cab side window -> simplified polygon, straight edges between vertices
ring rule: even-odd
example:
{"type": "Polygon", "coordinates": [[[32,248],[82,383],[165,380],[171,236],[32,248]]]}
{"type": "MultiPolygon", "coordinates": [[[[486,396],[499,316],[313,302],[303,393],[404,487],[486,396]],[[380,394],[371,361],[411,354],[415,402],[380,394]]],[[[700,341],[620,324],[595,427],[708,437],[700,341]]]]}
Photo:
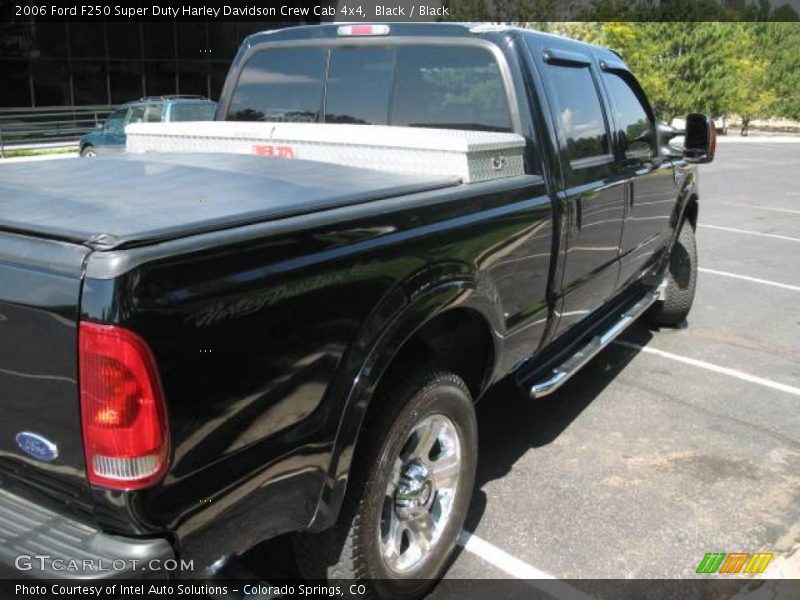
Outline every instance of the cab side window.
{"type": "Polygon", "coordinates": [[[652,158],[655,149],[652,142],[654,125],[636,90],[623,74],[614,72],[606,72],[603,77],[612,100],[614,119],[618,130],[621,148],[626,159],[632,160],[652,158]]]}
{"type": "Polygon", "coordinates": [[[572,170],[593,166],[612,160],[607,127],[598,92],[588,65],[574,66],[550,65],[547,70],[556,96],[557,106],[557,124],[566,144],[566,153],[572,170]]]}
{"type": "Polygon", "coordinates": [[[134,106],[130,111],[127,122],[129,124],[136,123],[140,123],[144,121],[145,110],[145,106],[134,106]]]}
{"type": "Polygon", "coordinates": [[[162,104],[150,104],[145,108],[144,117],[144,122],[160,122],[162,119],[162,104]]]}

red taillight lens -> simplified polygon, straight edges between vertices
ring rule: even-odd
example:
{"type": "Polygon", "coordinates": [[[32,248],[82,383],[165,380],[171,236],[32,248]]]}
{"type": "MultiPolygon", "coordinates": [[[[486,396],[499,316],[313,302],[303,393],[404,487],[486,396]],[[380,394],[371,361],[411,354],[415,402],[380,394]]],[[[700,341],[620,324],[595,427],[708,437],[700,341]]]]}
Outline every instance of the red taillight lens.
{"type": "Polygon", "coordinates": [[[169,440],[165,405],[159,377],[153,356],[145,342],[138,335],[118,327],[81,321],[79,332],[79,353],[81,416],[88,477],[91,484],[110,488],[130,490],[145,487],[158,481],[166,471],[169,449],[169,440]]]}

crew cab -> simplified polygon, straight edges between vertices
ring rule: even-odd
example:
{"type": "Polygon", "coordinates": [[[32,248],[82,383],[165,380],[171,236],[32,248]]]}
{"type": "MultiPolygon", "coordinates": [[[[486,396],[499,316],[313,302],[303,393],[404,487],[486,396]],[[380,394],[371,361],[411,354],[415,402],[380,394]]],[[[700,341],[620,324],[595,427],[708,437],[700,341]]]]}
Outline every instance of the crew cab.
{"type": "MultiPolygon", "coordinates": [[[[478,450],[474,404],[499,379],[511,378],[532,401],[555,391],[640,315],[660,326],[683,323],[692,304],[697,274],[695,238],[699,201],[696,164],[714,158],[714,127],[704,115],[688,115],[683,151],[668,145],[676,131],[656,121],[645,94],[621,58],[610,50],[529,30],[486,26],[396,23],[297,27],[247,37],[230,68],[209,140],[183,151],[141,151],[93,160],[44,162],[0,167],[0,513],[26,515],[17,522],[0,517],[0,561],[18,576],[92,576],[50,569],[18,571],[13,556],[44,551],[58,557],[192,561],[193,569],[176,574],[152,569],[103,572],[103,576],[211,576],[265,539],[292,533],[299,568],[309,578],[361,581],[377,597],[422,598],[447,567],[472,495],[478,450]],[[370,142],[353,151],[352,139],[323,157],[302,158],[339,127],[370,142]],[[247,142],[244,153],[224,144],[262,134],[272,140],[280,129],[306,142],[247,142]],[[444,149],[469,166],[465,174],[435,157],[444,149]],[[402,146],[409,139],[431,152],[413,161],[402,146]],[[476,147],[490,154],[473,161],[476,147]]],[[[164,127],[188,144],[203,132],[189,135],[164,127]]]]}

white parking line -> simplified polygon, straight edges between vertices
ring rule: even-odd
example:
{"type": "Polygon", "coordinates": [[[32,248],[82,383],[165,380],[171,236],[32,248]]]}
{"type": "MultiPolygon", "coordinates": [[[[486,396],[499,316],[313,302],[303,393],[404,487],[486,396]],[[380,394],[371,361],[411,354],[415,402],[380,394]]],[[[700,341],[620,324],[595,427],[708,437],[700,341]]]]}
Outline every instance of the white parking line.
{"type": "Polygon", "coordinates": [[[748,276],[717,270],[699,267],[698,270],[700,272],[723,276],[739,279],[752,282],[781,288],[800,292],[800,286],[796,286],[748,276]]]}
{"type": "Polygon", "coordinates": [[[800,210],[787,209],[783,208],[769,207],[764,206],[754,205],[739,203],[733,203],[723,202],[722,205],[740,207],[779,212],[794,214],[800,214],[800,210]]]}
{"type": "Polygon", "coordinates": [[[739,136],[718,136],[716,142],[726,144],[759,144],[763,143],[768,144],[781,143],[800,143],[800,136],[790,134],[782,135],[779,134],[775,135],[761,135],[739,136]]]}
{"type": "Polygon", "coordinates": [[[547,573],[536,568],[513,556],[492,544],[467,531],[462,531],[457,542],[466,550],[511,576],[518,579],[525,580],[531,585],[556,598],[587,600],[594,600],[593,597],[547,573]]]}
{"type": "Polygon", "coordinates": [[[784,392],[800,397],[800,388],[766,379],[744,372],[676,354],[637,344],[620,340],[613,342],[619,345],[679,362],[711,371],[723,374],[748,382],[753,383],[784,392]]]}
{"type": "Polygon", "coordinates": [[[469,532],[463,530],[458,541],[465,549],[501,570],[507,574],[519,579],[556,579],[556,577],[540,570],[507,553],[501,549],[469,532]]]}
{"type": "Polygon", "coordinates": [[[0,159],[0,165],[7,164],[11,164],[25,162],[33,162],[53,160],[58,160],[78,158],[77,148],[74,153],[66,153],[43,155],[38,155],[8,158],[0,159]]]}
{"type": "Polygon", "coordinates": [[[705,224],[700,224],[697,226],[704,228],[725,231],[734,233],[758,236],[796,242],[800,242],[800,238],[793,237],[776,234],[771,234],[733,228],[713,225],[705,224]]]}

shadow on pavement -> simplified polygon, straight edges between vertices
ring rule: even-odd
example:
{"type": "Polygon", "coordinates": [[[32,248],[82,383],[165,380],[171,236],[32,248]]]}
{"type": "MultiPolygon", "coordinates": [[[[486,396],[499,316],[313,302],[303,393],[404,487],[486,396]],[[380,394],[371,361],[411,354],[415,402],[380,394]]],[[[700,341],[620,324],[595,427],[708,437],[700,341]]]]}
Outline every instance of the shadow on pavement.
{"type": "MultiPolygon", "coordinates": [[[[528,451],[552,443],[583,411],[626,367],[639,351],[628,347],[612,344],[596,357],[559,390],[550,396],[537,400],[531,400],[508,378],[496,384],[478,404],[479,444],[479,460],[473,501],[465,526],[468,531],[474,531],[480,521],[486,506],[486,494],[481,490],[486,483],[502,478],[510,472],[516,462],[528,451]]],[[[644,325],[634,324],[623,336],[626,341],[645,347],[653,335],[644,325]]]]}

